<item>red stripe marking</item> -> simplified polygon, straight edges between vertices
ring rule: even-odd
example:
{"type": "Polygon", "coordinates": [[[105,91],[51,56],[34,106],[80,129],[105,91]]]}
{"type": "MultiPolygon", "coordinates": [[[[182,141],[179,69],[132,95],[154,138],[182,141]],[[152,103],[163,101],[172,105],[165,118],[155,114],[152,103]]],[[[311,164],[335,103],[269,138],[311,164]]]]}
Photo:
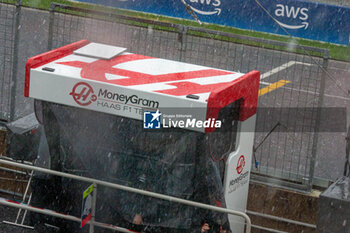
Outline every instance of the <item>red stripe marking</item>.
{"type": "Polygon", "coordinates": [[[14,201],[6,199],[5,198],[6,201],[12,203],[16,204],[20,204],[22,203],[14,201]]]}
{"type": "MultiPolygon", "coordinates": [[[[105,82],[107,80],[105,76],[106,73],[117,74],[121,69],[114,68],[113,66],[124,63],[132,61],[147,59],[154,59],[151,57],[135,54],[127,54],[125,55],[121,55],[109,60],[99,60],[89,63],[78,61],[58,62],[57,64],[65,65],[80,68],[82,68],[81,72],[81,76],[82,78],[105,82]]],[[[123,74],[118,74],[124,76],[126,76],[123,74]]]]}
{"type": "Polygon", "coordinates": [[[29,97],[30,75],[30,70],[46,64],[70,54],[75,50],[88,44],[90,42],[87,40],[82,40],[77,42],[61,47],[45,53],[32,57],[27,60],[25,71],[25,84],[24,95],[25,97],[29,97]]]}
{"type": "Polygon", "coordinates": [[[156,92],[166,94],[177,96],[182,96],[190,94],[208,93],[216,89],[225,86],[233,82],[228,82],[212,84],[203,85],[195,83],[189,82],[178,82],[176,83],[167,83],[167,85],[175,86],[177,88],[156,91],[156,92]]]}
{"type": "Polygon", "coordinates": [[[67,214],[61,213],[56,211],[48,210],[54,212],[61,215],[68,216],[67,214]]]}
{"type": "Polygon", "coordinates": [[[88,63],[80,61],[70,61],[66,62],[59,62],[56,64],[60,64],[69,66],[78,68],[82,68],[86,66],[88,63]]]}
{"type": "Polygon", "coordinates": [[[127,62],[138,60],[149,59],[154,59],[154,58],[141,55],[133,54],[128,54],[116,57],[110,60],[98,60],[94,62],[88,63],[83,62],[79,61],[59,62],[58,64],[66,65],[79,68],[82,68],[81,73],[82,78],[114,84],[125,86],[137,85],[154,83],[170,81],[175,81],[189,79],[200,78],[223,75],[232,74],[232,72],[225,71],[212,69],[206,69],[198,71],[194,71],[173,73],[158,75],[152,75],[123,69],[115,68],[113,66],[127,62]],[[125,78],[118,79],[114,80],[107,80],[105,75],[106,73],[114,75],[124,76],[125,78]]]}
{"type": "Polygon", "coordinates": [[[206,70],[195,71],[183,72],[166,74],[158,75],[151,75],[140,73],[136,73],[136,71],[133,75],[130,71],[127,71],[123,72],[122,76],[126,76],[126,75],[130,78],[125,79],[121,79],[108,81],[110,83],[112,83],[125,86],[137,85],[155,83],[170,81],[176,81],[188,79],[201,78],[231,74],[233,73],[229,72],[212,69],[204,69],[206,70]]]}

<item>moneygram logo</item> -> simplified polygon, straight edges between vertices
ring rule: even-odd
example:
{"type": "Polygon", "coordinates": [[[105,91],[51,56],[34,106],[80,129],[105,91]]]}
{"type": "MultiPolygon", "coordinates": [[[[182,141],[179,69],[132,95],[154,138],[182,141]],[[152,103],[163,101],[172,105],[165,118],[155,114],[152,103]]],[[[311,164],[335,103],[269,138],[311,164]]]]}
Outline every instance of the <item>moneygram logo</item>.
{"type": "Polygon", "coordinates": [[[237,165],[236,170],[238,174],[241,174],[245,165],[245,159],[243,155],[241,155],[239,159],[238,158],[238,162],[237,165]]]}
{"type": "Polygon", "coordinates": [[[92,87],[87,83],[83,82],[78,82],[73,88],[71,93],[70,93],[77,104],[81,105],[82,106],[86,106],[97,100],[97,96],[94,93],[94,91],[92,87]]]}

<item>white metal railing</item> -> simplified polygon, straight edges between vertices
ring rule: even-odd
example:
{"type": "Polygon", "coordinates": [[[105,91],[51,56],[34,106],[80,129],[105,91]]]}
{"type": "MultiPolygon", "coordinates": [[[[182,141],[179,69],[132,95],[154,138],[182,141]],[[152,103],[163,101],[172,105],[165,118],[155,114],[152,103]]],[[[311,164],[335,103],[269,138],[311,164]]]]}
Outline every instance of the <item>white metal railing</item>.
{"type": "MultiPolygon", "coordinates": [[[[57,212],[52,210],[35,207],[27,204],[16,202],[3,198],[0,197],[0,204],[16,208],[18,208],[47,215],[64,219],[77,222],[81,222],[81,219],[77,217],[60,213],[57,212]]],[[[109,224],[106,224],[94,221],[94,222],[91,221],[86,224],[90,224],[90,227],[94,225],[102,228],[109,229],[121,232],[131,233],[131,232],[135,233],[135,231],[133,231],[120,227],[109,224]]],[[[90,228],[93,232],[93,228],[94,227],[90,228]]]]}
{"type": "MultiPolygon", "coordinates": [[[[33,170],[29,173],[9,168],[3,167],[0,166],[0,170],[7,172],[24,175],[29,175],[29,179],[27,180],[20,180],[20,182],[27,182],[26,188],[24,194],[23,193],[22,203],[25,203],[28,194],[32,179],[34,171],[33,170]]],[[[27,210],[25,210],[21,220],[20,219],[20,218],[22,210],[21,207],[18,211],[16,218],[14,222],[6,221],[2,221],[3,223],[25,228],[30,229],[34,229],[34,227],[26,225],[24,223],[27,214],[27,210]]],[[[16,161],[11,158],[9,158],[5,156],[0,155],[0,159],[10,160],[15,162],[16,161]]],[[[33,162],[25,161],[21,161],[29,165],[35,165],[35,161],[33,162]]],[[[32,196],[32,192],[28,197],[28,201],[27,204],[30,204],[32,196]]],[[[18,179],[14,179],[15,182],[18,182],[18,179]]]]}
{"type": "MultiPolygon", "coordinates": [[[[242,212],[214,206],[209,205],[197,202],[187,200],[166,195],[147,191],[117,184],[99,180],[70,174],[56,171],[39,167],[29,165],[0,159],[0,164],[4,164],[29,170],[41,172],[57,176],[64,177],[94,184],[94,195],[93,199],[97,198],[96,197],[97,185],[101,185],[107,187],[135,193],[147,196],[164,200],[183,204],[196,207],[210,210],[233,215],[239,216],[245,219],[246,223],[246,233],[251,233],[251,221],[249,217],[246,213],[242,212]]],[[[81,219],[76,217],[58,213],[54,211],[45,209],[41,209],[30,206],[25,204],[12,202],[7,202],[6,199],[0,199],[0,204],[6,205],[14,207],[28,210],[44,214],[66,219],[74,221],[81,221],[81,219]]],[[[92,207],[92,217],[89,223],[90,225],[90,233],[93,233],[94,229],[94,225],[99,227],[116,230],[122,232],[131,232],[129,230],[111,225],[97,222],[94,219],[95,204],[93,200],[92,207]]]]}
{"type": "MultiPolygon", "coordinates": [[[[26,228],[33,229],[35,229],[31,226],[24,225],[24,221],[26,217],[27,213],[27,210],[25,210],[23,215],[22,218],[21,223],[18,223],[21,213],[22,209],[19,209],[19,210],[16,217],[15,222],[5,221],[2,222],[8,224],[9,224],[26,228]]],[[[28,194],[29,190],[29,189],[33,175],[34,171],[32,170],[30,174],[29,180],[27,182],[26,188],[24,193],[23,196],[22,202],[25,202],[27,194],[28,194]]],[[[31,201],[32,197],[32,192],[29,196],[28,201],[28,205],[31,201]]]]}

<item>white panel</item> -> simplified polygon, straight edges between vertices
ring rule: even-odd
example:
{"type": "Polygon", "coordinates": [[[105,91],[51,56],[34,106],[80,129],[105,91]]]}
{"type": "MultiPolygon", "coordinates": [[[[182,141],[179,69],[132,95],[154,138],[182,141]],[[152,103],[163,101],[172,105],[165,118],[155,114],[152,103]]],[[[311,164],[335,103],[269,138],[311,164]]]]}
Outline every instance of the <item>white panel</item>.
{"type": "Polygon", "coordinates": [[[129,78],[129,77],[118,75],[113,74],[105,73],[105,76],[107,80],[111,80],[124,79],[129,78]]]}
{"type": "Polygon", "coordinates": [[[117,68],[144,73],[152,75],[159,75],[173,73],[183,72],[196,71],[205,69],[209,69],[206,67],[174,61],[154,58],[150,59],[145,59],[132,61],[125,63],[119,64],[113,67],[117,68]]]}
{"type": "Polygon", "coordinates": [[[104,59],[110,59],[126,51],[126,48],[124,48],[113,46],[97,43],[91,43],[87,45],[74,51],[74,54],[86,56],[90,57],[94,57],[104,59]]]}
{"type": "MultiPolygon", "coordinates": [[[[218,76],[214,76],[202,78],[200,78],[181,80],[182,81],[191,81],[191,82],[203,85],[215,84],[218,83],[227,82],[231,82],[245,74],[239,73],[233,73],[235,74],[222,75],[218,76]]],[[[178,82],[176,81],[175,81],[173,82],[178,82]]],[[[167,83],[172,83],[170,82],[169,82],[167,83]]]]}
{"type": "Polygon", "coordinates": [[[52,62],[53,64],[61,62],[74,61],[80,61],[88,63],[91,63],[96,61],[99,59],[90,57],[83,56],[72,54],[67,56],[66,56],[56,60],[52,62]]]}
{"type": "MultiPolygon", "coordinates": [[[[225,175],[224,182],[224,190],[227,207],[229,209],[245,212],[246,210],[248,195],[249,183],[251,167],[252,155],[254,139],[254,130],[255,126],[256,114],[248,119],[240,123],[240,129],[238,129],[238,139],[236,144],[238,147],[235,151],[230,154],[226,163],[225,175]],[[243,156],[245,164],[242,167],[238,165],[241,164],[242,159],[239,159],[243,156]]],[[[244,233],[244,219],[241,217],[229,215],[229,219],[232,232],[237,233],[244,233]]]]}

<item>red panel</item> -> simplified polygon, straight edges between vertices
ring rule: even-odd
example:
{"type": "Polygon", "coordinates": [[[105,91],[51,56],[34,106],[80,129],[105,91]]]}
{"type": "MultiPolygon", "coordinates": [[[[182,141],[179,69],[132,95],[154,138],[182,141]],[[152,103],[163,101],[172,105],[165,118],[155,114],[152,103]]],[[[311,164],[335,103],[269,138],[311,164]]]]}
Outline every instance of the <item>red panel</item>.
{"type": "Polygon", "coordinates": [[[82,40],[71,44],[55,49],[39,55],[32,57],[27,60],[25,74],[25,86],[24,95],[25,97],[29,97],[30,73],[30,70],[38,67],[51,62],[58,59],[68,55],[72,54],[74,50],[76,50],[90,43],[88,40],[82,40]]]}
{"type": "MultiPolygon", "coordinates": [[[[207,114],[206,119],[212,118],[216,119],[220,110],[224,107],[237,100],[243,99],[241,103],[240,110],[240,121],[243,121],[247,119],[256,114],[259,86],[260,76],[260,72],[256,71],[252,71],[248,73],[235,80],[229,84],[221,87],[212,91],[209,97],[208,101],[207,114]]],[[[215,128],[207,128],[205,132],[211,132],[215,130],[215,128]]]]}

